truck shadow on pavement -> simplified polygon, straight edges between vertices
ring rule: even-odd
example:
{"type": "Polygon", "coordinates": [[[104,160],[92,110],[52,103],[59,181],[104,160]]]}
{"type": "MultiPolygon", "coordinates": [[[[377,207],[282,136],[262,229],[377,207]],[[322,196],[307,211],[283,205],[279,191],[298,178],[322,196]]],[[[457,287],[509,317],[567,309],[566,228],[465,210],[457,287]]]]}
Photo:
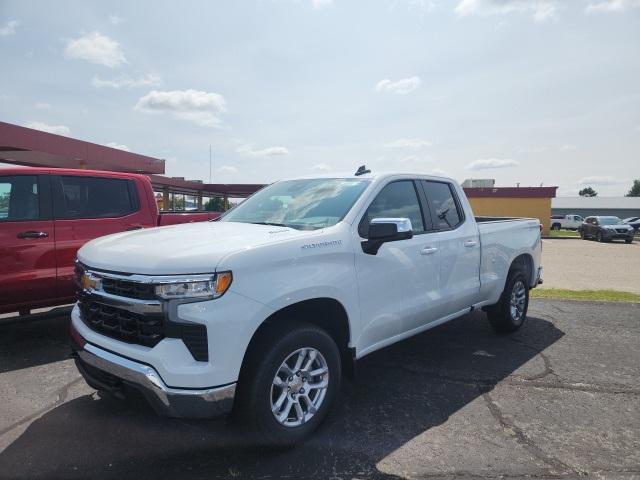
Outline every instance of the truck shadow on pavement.
{"type": "Polygon", "coordinates": [[[240,477],[343,478],[362,477],[395,478],[379,468],[379,462],[417,436],[446,421],[450,416],[526,364],[515,376],[522,380],[543,375],[546,363],[537,355],[565,335],[547,320],[530,316],[521,331],[509,336],[499,336],[492,332],[484,315],[479,312],[454,321],[370,355],[358,364],[356,382],[345,381],[340,401],[323,426],[310,439],[290,450],[274,451],[258,447],[251,438],[227,421],[186,421],[156,417],[141,400],[124,402],[95,394],[83,396],[58,406],[31,424],[23,434],[0,455],[0,477],[15,478],[224,478],[240,477]]]}
{"type": "Polygon", "coordinates": [[[50,312],[22,317],[16,317],[0,320],[0,373],[18,370],[59,361],[69,357],[68,324],[69,326],[68,314],[71,308],[65,307],[59,307],[50,312]],[[61,313],[66,314],[65,320],[61,323],[61,313]]]}

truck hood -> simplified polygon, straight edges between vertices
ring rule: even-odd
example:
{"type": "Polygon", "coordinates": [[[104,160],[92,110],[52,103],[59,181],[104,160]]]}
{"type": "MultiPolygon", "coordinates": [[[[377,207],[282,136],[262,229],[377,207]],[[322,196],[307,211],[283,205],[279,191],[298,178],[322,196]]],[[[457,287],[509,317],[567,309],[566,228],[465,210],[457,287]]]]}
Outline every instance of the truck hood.
{"type": "Polygon", "coordinates": [[[200,273],[208,273],[213,272],[221,259],[230,253],[291,239],[317,235],[321,231],[302,231],[285,227],[229,222],[199,222],[120,233],[94,239],[83,246],[78,252],[79,261],[90,267],[118,272],[157,275],[200,273]]]}

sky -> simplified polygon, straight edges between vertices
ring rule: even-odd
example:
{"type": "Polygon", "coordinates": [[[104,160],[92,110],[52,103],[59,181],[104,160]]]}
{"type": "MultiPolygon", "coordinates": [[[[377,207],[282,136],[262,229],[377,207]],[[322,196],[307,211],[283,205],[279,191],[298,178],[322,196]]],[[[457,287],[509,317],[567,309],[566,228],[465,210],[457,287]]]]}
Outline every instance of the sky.
{"type": "Polygon", "coordinates": [[[0,120],[165,159],[167,175],[209,181],[209,145],[213,152],[213,183],[267,183],[282,178],[318,173],[351,172],[363,164],[375,171],[401,171],[447,175],[461,181],[467,178],[495,178],[497,186],[559,186],[559,196],[574,195],[587,184],[606,196],[623,195],[640,175],[640,0],[363,0],[109,1],[44,2],[0,0],[0,54],[4,66],[0,81],[0,120]]]}

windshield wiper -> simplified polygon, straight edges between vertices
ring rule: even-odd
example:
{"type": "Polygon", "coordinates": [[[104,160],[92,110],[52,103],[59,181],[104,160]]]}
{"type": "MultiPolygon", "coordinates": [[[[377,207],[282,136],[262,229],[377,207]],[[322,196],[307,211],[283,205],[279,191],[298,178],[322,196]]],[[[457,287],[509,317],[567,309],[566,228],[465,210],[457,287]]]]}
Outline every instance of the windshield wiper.
{"type": "Polygon", "coordinates": [[[266,222],[249,222],[247,223],[262,225],[276,226],[283,227],[288,227],[290,226],[282,223],[266,222]]]}

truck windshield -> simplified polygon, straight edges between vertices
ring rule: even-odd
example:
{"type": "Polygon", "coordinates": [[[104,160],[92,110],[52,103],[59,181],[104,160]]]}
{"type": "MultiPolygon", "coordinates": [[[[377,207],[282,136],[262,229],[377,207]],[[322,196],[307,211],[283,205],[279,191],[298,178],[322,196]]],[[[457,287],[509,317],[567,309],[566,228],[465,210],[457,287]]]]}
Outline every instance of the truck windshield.
{"type": "Polygon", "coordinates": [[[615,225],[622,224],[622,222],[620,218],[611,216],[612,217],[600,217],[599,219],[601,224],[604,225],[615,225]]]}
{"type": "Polygon", "coordinates": [[[225,214],[219,221],[285,226],[298,229],[310,230],[328,227],[341,221],[368,185],[369,180],[327,178],[283,181],[277,182],[261,190],[225,214]]]}

